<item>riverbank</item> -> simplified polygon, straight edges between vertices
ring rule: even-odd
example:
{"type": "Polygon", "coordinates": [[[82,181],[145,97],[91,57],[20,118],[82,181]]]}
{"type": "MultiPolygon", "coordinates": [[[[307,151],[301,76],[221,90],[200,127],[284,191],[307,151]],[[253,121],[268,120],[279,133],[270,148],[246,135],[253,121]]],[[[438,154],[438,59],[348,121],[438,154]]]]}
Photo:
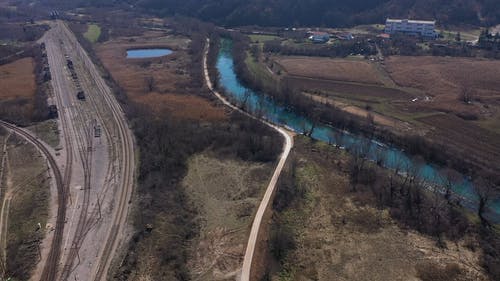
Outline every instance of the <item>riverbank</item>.
{"type": "MultiPolygon", "coordinates": [[[[443,178],[436,166],[425,164],[422,160],[409,157],[402,151],[365,137],[351,133],[337,130],[329,126],[321,124],[318,119],[312,120],[305,117],[291,108],[282,106],[259,92],[255,92],[241,84],[236,73],[231,54],[231,44],[223,40],[216,64],[219,75],[218,86],[223,88],[230,99],[246,110],[264,118],[269,121],[305,134],[317,140],[335,144],[340,147],[345,147],[352,155],[350,174],[351,187],[355,192],[358,185],[370,183],[374,191],[379,190],[378,197],[382,206],[398,203],[398,208],[405,211],[392,214],[406,226],[428,234],[434,235],[442,241],[440,237],[445,233],[454,237],[455,233],[462,233],[463,230],[452,228],[440,228],[446,224],[425,221],[436,216],[433,212],[442,211],[433,207],[421,207],[423,196],[428,197],[427,193],[434,194],[435,198],[440,198],[437,202],[448,201],[445,212],[437,216],[438,218],[447,218],[449,224],[459,228],[470,223],[474,225],[477,221],[464,219],[463,201],[455,201],[456,197],[446,197],[447,192],[442,193],[440,188],[428,188],[434,184],[444,184],[444,180],[453,183],[449,187],[457,194],[466,198],[466,202],[473,202],[476,198],[470,182],[464,181],[463,175],[458,181],[452,181],[452,178],[443,178]],[[373,173],[373,168],[380,169],[380,165],[392,169],[382,174],[373,173]],[[401,193],[402,197],[396,201],[394,197],[396,193],[401,193]],[[431,210],[432,213],[419,213],[423,210],[431,210]],[[453,222],[456,218],[460,218],[461,223],[453,222]],[[453,229],[458,231],[447,233],[453,229]]],[[[477,241],[483,249],[494,249],[493,252],[485,251],[482,261],[483,265],[493,277],[498,275],[492,267],[496,263],[495,254],[500,251],[499,239],[494,230],[489,228],[487,223],[481,224],[471,229],[481,237],[477,241]]],[[[490,205],[493,212],[494,217],[498,209],[495,205],[490,205]]],[[[474,209],[474,204],[467,207],[474,209]]],[[[427,200],[423,202],[433,202],[427,200]]]]}

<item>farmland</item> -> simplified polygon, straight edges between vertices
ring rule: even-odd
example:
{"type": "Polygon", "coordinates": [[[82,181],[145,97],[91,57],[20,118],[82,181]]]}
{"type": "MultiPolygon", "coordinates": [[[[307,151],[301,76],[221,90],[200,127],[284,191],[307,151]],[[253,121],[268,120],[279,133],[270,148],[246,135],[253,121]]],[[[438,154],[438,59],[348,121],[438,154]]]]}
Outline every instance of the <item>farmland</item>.
{"type": "Polygon", "coordinates": [[[449,148],[467,162],[474,163],[487,170],[494,166],[498,166],[498,142],[500,138],[500,80],[500,61],[478,58],[389,56],[383,61],[374,61],[349,59],[336,59],[313,57],[273,56],[269,65],[276,64],[284,70],[279,78],[275,75],[276,80],[298,90],[315,101],[332,105],[348,113],[363,117],[371,113],[376,124],[389,129],[397,134],[426,136],[427,140],[449,148]],[[467,136],[463,136],[463,129],[467,130],[467,136]],[[464,100],[466,94],[468,101],[464,100]]]}
{"type": "Polygon", "coordinates": [[[361,59],[336,59],[312,57],[279,57],[274,60],[283,67],[285,68],[288,74],[296,76],[311,77],[322,79],[337,80],[343,81],[376,84],[381,84],[380,75],[373,64],[361,59]]]}
{"type": "Polygon", "coordinates": [[[429,108],[444,111],[452,111],[457,113],[464,111],[487,115],[489,110],[482,105],[486,104],[493,105],[499,104],[500,96],[500,61],[492,60],[461,58],[439,57],[404,57],[394,56],[387,59],[387,70],[396,83],[401,86],[416,88],[433,97],[433,102],[427,104],[429,108]],[[473,99],[479,101],[470,105],[464,104],[460,99],[460,93],[465,89],[472,91],[473,99]]]}

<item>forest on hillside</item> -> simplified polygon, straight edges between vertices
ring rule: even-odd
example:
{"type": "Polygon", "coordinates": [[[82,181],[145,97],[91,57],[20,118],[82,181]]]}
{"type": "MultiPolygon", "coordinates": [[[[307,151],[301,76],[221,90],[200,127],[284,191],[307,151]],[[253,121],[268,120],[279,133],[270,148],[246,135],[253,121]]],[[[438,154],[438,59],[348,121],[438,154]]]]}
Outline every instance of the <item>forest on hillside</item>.
{"type": "Polygon", "coordinates": [[[360,24],[383,22],[386,17],[395,17],[427,19],[436,19],[440,25],[492,25],[500,23],[500,2],[496,0],[361,0],[267,0],[187,0],[180,2],[176,0],[121,0],[127,3],[161,15],[185,15],[227,26],[257,25],[266,26],[348,26],[360,24]]]}

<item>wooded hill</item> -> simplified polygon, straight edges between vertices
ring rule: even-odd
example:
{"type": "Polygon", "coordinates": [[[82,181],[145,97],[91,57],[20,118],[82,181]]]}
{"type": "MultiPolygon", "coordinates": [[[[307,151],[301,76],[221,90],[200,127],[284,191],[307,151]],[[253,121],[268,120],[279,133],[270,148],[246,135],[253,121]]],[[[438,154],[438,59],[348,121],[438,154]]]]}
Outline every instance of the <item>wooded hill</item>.
{"type": "Polygon", "coordinates": [[[160,15],[173,15],[177,14],[191,16],[222,25],[229,26],[255,25],[268,26],[347,26],[370,23],[383,23],[386,17],[394,17],[426,19],[437,19],[440,25],[462,25],[466,24],[488,26],[500,23],[500,2],[496,0],[357,0],[252,0],[187,0],[180,2],[176,0],[124,0],[128,3],[160,15]]]}

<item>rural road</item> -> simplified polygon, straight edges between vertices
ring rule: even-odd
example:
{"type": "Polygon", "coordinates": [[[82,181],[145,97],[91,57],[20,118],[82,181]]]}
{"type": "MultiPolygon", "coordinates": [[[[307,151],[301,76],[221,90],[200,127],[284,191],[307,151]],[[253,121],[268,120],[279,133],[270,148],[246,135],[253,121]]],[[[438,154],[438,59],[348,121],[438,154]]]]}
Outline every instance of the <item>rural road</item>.
{"type": "Polygon", "coordinates": [[[229,107],[265,124],[280,133],[284,137],[285,141],[282,154],[271,179],[255,216],[247,244],[246,252],[245,253],[240,281],[249,281],[250,279],[251,268],[259,231],[264,214],[269,205],[275,190],[277,182],[288,157],[293,145],[293,138],[287,131],[264,120],[255,117],[232,104],[219,93],[214,88],[210,79],[208,71],[207,58],[209,50],[210,41],[207,39],[205,54],[203,58],[205,82],[210,91],[224,104],[229,107]]]}

